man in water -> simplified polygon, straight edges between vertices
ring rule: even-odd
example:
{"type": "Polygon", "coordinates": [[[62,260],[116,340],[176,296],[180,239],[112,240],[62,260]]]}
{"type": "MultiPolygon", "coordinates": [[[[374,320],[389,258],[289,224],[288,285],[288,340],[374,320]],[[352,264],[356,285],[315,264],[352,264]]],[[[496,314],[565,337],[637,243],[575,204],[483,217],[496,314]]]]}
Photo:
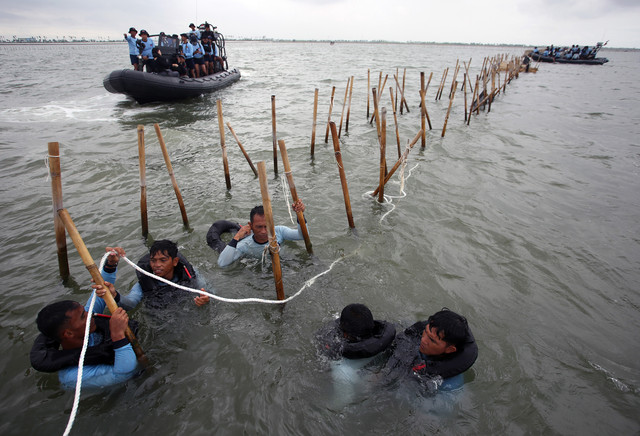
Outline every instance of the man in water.
{"type": "MultiPolygon", "coordinates": [[[[139,260],[138,265],[145,270],[174,283],[189,287],[199,284],[196,272],[189,262],[179,252],[176,244],[168,240],[159,240],[152,244],[149,254],[144,256],[139,260]]],[[[187,293],[183,290],[176,289],[169,285],[141,273],[137,273],[139,281],[132,288],[129,294],[120,298],[120,304],[129,308],[135,308],[145,296],[158,301],[156,303],[175,301],[177,293],[187,293]]],[[[115,283],[118,263],[120,257],[125,255],[124,249],[120,247],[106,247],[106,251],[110,253],[104,266],[102,277],[106,282],[115,283]]],[[[205,295],[201,295],[192,299],[197,306],[202,306],[208,303],[210,299],[205,295]]]]}
{"type": "MultiPolygon", "coordinates": [[[[30,354],[32,366],[37,370],[49,372],[57,371],[61,385],[66,389],[74,389],[76,384],[79,356],[84,341],[89,301],[85,307],[74,301],[66,300],[47,305],[38,313],[36,321],[40,334],[36,340],[30,354]]],[[[87,352],[83,369],[82,387],[102,387],[124,382],[136,374],[137,362],[135,354],[125,334],[129,319],[124,309],[119,308],[109,317],[95,317],[91,319],[87,352]]],[[[102,298],[97,298],[94,305],[94,312],[101,315],[106,305],[102,298]]],[[[103,298],[107,290],[96,284],[96,295],[103,298]]],[[[112,293],[116,293],[112,285],[108,285],[112,293]]]]}
{"type": "Polygon", "coordinates": [[[339,318],[323,326],[316,334],[320,348],[320,352],[331,358],[363,359],[372,357],[386,350],[391,344],[395,336],[395,328],[392,323],[381,320],[375,320],[369,308],[365,304],[353,303],[344,307],[339,318]]]}
{"type": "Polygon", "coordinates": [[[130,59],[131,63],[136,71],[139,70],[139,60],[138,56],[140,52],[137,46],[137,38],[136,40],[137,31],[133,26],[129,30],[129,34],[124,33],[125,40],[128,42],[130,59]]]}
{"type": "MultiPolygon", "coordinates": [[[[218,266],[223,267],[228,266],[238,259],[243,256],[261,257],[266,246],[269,241],[268,238],[267,225],[265,216],[263,206],[255,206],[250,213],[250,220],[246,225],[242,226],[230,242],[221,253],[218,259],[218,266]]],[[[285,226],[275,226],[275,231],[278,245],[282,244],[285,240],[303,240],[303,235],[299,223],[296,229],[292,229],[285,226]]],[[[295,212],[304,212],[305,207],[300,199],[291,205],[295,212]]]]}
{"type": "Polygon", "coordinates": [[[443,383],[447,382],[450,388],[460,387],[463,383],[462,374],[472,366],[477,358],[478,348],[467,322],[464,317],[445,308],[429,317],[426,321],[417,322],[396,337],[396,347],[393,354],[386,366],[392,371],[397,368],[403,372],[411,374],[419,379],[433,380],[439,377],[444,380],[438,380],[443,383]]]}

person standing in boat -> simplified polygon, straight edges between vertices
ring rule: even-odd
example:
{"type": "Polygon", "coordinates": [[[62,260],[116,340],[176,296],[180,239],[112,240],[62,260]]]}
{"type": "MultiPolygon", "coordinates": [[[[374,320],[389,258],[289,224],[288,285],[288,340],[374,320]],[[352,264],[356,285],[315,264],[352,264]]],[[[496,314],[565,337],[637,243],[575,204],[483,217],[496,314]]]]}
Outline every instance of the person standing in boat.
{"type": "MultiPolygon", "coordinates": [[[[221,253],[218,259],[218,266],[225,267],[231,264],[243,256],[248,256],[260,258],[269,241],[266,221],[263,206],[255,206],[250,213],[250,220],[248,224],[241,227],[221,253]]],[[[275,226],[275,230],[277,241],[279,245],[286,240],[303,240],[303,235],[299,222],[296,230],[283,226],[275,226]]],[[[305,208],[303,201],[299,200],[292,204],[293,210],[297,212],[304,212],[305,208]]]]}
{"type": "Polygon", "coordinates": [[[189,26],[191,30],[190,29],[189,34],[193,34],[199,39],[201,38],[201,34],[200,32],[196,27],[194,23],[190,23],[189,26]]]}
{"type": "MultiPolygon", "coordinates": [[[[152,51],[154,47],[153,40],[149,38],[149,33],[144,29],[140,31],[141,41],[140,41],[142,61],[143,65],[146,66],[147,72],[153,72],[149,61],[153,59],[152,51]]],[[[139,69],[142,70],[142,68],[139,69]]]]}
{"type": "Polygon", "coordinates": [[[180,34],[182,43],[180,45],[181,49],[181,53],[183,54],[187,68],[189,72],[190,77],[195,77],[195,66],[193,58],[193,48],[192,44],[188,41],[188,35],[185,33],[180,34]]]}
{"type": "Polygon", "coordinates": [[[193,58],[195,66],[195,71],[196,77],[202,77],[206,75],[206,68],[204,58],[204,49],[201,43],[195,35],[196,34],[192,34],[188,37],[193,48],[193,58]]]}
{"type": "Polygon", "coordinates": [[[213,74],[213,63],[214,53],[211,41],[208,35],[203,32],[201,43],[204,50],[204,63],[205,75],[213,74]]]}
{"type": "Polygon", "coordinates": [[[136,36],[138,31],[132,26],[129,30],[129,34],[124,33],[124,39],[128,42],[130,59],[131,65],[133,65],[134,70],[139,70],[139,50],[137,46],[137,40],[136,36]]]}

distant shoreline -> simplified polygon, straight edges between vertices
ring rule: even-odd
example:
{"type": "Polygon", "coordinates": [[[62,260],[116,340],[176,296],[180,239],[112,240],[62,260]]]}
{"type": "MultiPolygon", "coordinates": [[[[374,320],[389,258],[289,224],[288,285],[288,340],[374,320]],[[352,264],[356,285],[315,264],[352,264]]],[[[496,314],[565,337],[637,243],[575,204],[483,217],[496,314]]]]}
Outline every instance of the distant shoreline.
{"type": "MultiPolygon", "coordinates": [[[[514,44],[500,43],[502,44],[478,43],[448,42],[435,42],[409,41],[403,42],[399,41],[367,40],[321,40],[279,39],[270,39],[266,38],[262,39],[244,38],[226,38],[227,41],[240,42],[295,43],[338,44],[386,44],[415,45],[441,45],[464,46],[508,47],[534,47],[534,45],[514,44]]],[[[94,45],[117,44],[123,44],[127,41],[113,40],[107,41],[0,41],[0,45],[94,45]]],[[[613,51],[624,50],[640,50],[637,48],[613,47],[604,47],[600,50],[609,50],[613,51]]],[[[538,48],[543,45],[537,45],[538,48]]]]}

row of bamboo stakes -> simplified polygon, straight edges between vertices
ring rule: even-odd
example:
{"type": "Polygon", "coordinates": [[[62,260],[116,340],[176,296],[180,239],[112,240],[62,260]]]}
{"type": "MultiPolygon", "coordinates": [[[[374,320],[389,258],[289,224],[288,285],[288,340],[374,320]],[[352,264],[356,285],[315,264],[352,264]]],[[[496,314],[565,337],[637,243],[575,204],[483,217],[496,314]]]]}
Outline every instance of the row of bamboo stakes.
{"type": "MultiPolygon", "coordinates": [[[[426,145],[426,129],[432,130],[432,124],[426,105],[426,95],[433,76],[432,72],[425,84],[425,72],[420,73],[419,101],[421,128],[402,154],[398,130],[397,107],[400,106],[400,114],[411,112],[405,96],[406,67],[400,82],[398,68],[393,76],[396,90],[394,95],[393,87],[389,87],[390,101],[394,120],[398,159],[389,171],[386,164],[387,107],[380,107],[384,89],[388,79],[388,74],[383,80],[381,71],[378,78],[378,86],[371,88],[370,69],[367,73],[367,109],[367,119],[371,125],[375,120],[380,154],[380,168],[378,185],[371,195],[384,202],[384,186],[406,158],[419,139],[423,149],[426,145]],[[373,100],[374,112],[370,114],[370,96],[373,100]]],[[[489,106],[489,112],[495,96],[506,91],[506,85],[519,76],[520,60],[514,56],[499,55],[484,58],[480,74],[476,76],[475,86],[472,85],[469,70],[471,62],[463,62],[464,69],[462,85],[465,107],[465,123],[469,125],[472,112],[479,114],[480,106],[489,106]],[[467,94],[472,93],[471,104],[467,103],[467,94]],[[491,80],[490,91],[486,88],[491,80]],[[504,76],[499,75],[504,70],[504,76]]],[[[331,133],[349,227],[355,229],[346,176],[340,145],[343,122],[345,120],[345,133],[348,133],[354,82],[354,75],[347,79],[338,128],[332,118],[336,86],[332,87],[325,137],[326,144],[331,133]]],[[[60,216],[63,210],[58,143],[52,142],[49,146],[54,215],[54,225],[60,273],[65,280],[69,275],[65,229],[71,234],[74,227],[70,219],[63,220],[60,216]]],[[[255,176],[259,179],[263,204],[268,227],[270,252],[272,259],[277,298],[284,299],[281,270],[270,199],[269,200],[265,161],[259,162],[256,168],[231,125],[227,123],[228,128],[255,176]]],[[[278,174],[278,148],[282,159],[285,173],[294,203],[298,198],[284,141],[277,139],[276,120],[276,96],[271,95],[274,173],[278,174]]],[[[148,235],[148,219],[146,195],[145,143],[143,126],[137,126],[139,156],[141,225],[143,237],[148,235]]],[[[179,206],[184,226],[188,228],[189,222],[181,193],[177,183],[165,142],[158,123],[154,127],[179,206]]],[[[231,180],[225,138],[224,122],[221,101],[217,100],[217,113],[226,188],[231,190],[231,180]]],[[[461,66],[458,59],[452,75],[452,81],[449,91],[449,102],[441,135],[444,137],[456,92],[459,86],[457,79],[461,66]]],[[[319,91],[316,87],[314,95],[313,118],[311,138],[311,155],[313,158],[315,146],[319,91]]],[[[312,255],[312,247],[303,214],[298,212],[298,220],[301,226],[307,251],[312,255]]],[[[93,268],[88,264],[96,265],[80,248],[82,244],[78,236],[72,238],[97,284],[101,282],[94,277],[93,268]]],[[[442,98],[449,71],[447,67],[443,72],[435,97],[436,102],[442,98]]]]}

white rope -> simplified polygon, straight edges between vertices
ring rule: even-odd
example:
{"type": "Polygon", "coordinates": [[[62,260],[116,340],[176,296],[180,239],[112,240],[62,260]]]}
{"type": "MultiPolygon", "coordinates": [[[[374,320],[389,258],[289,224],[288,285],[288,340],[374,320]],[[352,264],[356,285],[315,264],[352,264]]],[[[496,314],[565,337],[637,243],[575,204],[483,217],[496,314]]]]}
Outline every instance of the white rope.
{"type": "Polygon", "coordinates": [[[287,208],[291,222],[291,223],[295,225],[291,211],[291,206],[289,200],[290,194],[291,196],[290,188],[286,179],[286,178],[285,174],[292,174],[289,172],[281,175],[281,184],[285,201],[286,199],[287,208]]]}
{"type": "MultiPolygon", "coordinates": [[[[81,393],[81,389],[85,355],[87,349],[90,332],[90,328],[93,311],[96,298],[96,294],[92,292],[92,295],[87,316],[87,322],[85,328],[85,332],[83,344],[79,359],[77,376],[74,402],[68,423],[63,436],[68,436],[73,426],[78,409],[81,393]]],[[[109,253],[105,253],[100,263],[99,271],[102,271],[105,262],[109,253]]]]}
{"type": "MultiPolygon", "coordinates": [[[[389,204],[393,207],[380,218],[380,223],[392,212],[393,212],[396,206],[393,203],[393,199],[397,199],[406,197],[407,195],[404,189],[405,181],[409,179],[413,170],[419,166],[419,164],[417,164],[409,170],[409,174],[404,178],[404,174],[406,163],[406,159],[404,159],[402,165],[399,176],[400,176],[400,191],[402,195],[396,196],[385,194],[383,196],[385,204],[389,204]]],[[[371,198],[374,191],[368,191],[363,194],[363,198],[367,197],[371,198]]]]}
{"type": "MultiPolygon", "coordinates": [[[[206,295],[219,301],[234,303],[249,303],[251,302],[269,304],[284,304],[291,301],[303,292],[307,288],[311,286],[320,277],[331,271],[336,264],[345,258],[344,256],[340,257],[331,263],[328,269],[307,280],[297,292],[284,300],[270,300],[255,298],[232,299],[218,296],[210,293],[195,289],[182,286],[148,272],[144,270],[124,256],[120,256],[123,259],[138,271],[146,275],[176,288],[184,290],[189,292],[206,295]]],[[[69,420],[63,436],[68,436],[73,426],[79,405],[84,362],[88,342],[91,320],[96,294],[93,292],[88,312],[83,345],[79,361],[74,402],[69,420]]],[[[100,263],[99,270],[102,272],[105,261],[110,253],[105,253],[100,263]]]]}
{"type": "Polygon", "coordinates": [[[186,287],[175,283],[161,277],[155,275],[141,268],[125,256],[121,256],[128,264],[141,273],[166,284],[185,291],[201,295],[206,295],[216,300],[229,303],[253,303],[276,304],[284,304],[292,300],[296,297],[301,294],[303,290],[309,287],[314,283],[316,279],[330,272],[337,263],[345,258],[341,257],[332,262],[328,269],[318,274],[305,282],[301,288],[294,294],[283,300],[274,300],[255,298],[246,298],[234,299],[218,296],[202,290],[186,287]]]}

